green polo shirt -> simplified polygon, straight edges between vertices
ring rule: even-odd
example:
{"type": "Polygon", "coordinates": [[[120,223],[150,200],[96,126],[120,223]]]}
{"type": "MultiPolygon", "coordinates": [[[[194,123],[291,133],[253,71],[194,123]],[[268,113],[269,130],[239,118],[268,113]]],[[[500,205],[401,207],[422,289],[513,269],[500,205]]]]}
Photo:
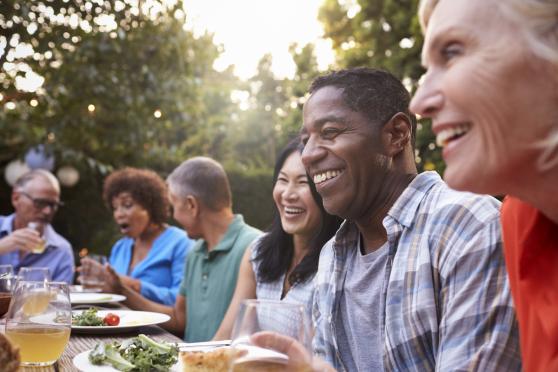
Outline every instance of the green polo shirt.
{"type": "Polygon", "coordinates": [[[211,252],[207,252],[207,243],[201,239],[197,241],[187,256],[184,277],[178,293],[186,297],[186,309],[187,319],[184,340],[189,342],[209,341],[215,334],[223,319],[233,295],[236,285],[240,263],[246,248],[260,235],[261,231],[250,226],[245,223],[241,214],[235,216],[223,238],[211,252]]]}

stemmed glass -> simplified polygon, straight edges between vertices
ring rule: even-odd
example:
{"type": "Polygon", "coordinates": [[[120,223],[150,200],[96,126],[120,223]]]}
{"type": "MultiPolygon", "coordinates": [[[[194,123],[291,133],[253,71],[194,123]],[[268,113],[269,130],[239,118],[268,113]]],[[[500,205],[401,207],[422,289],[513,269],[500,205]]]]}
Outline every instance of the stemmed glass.
{"type": "MultiPolygon", "coordinates": [[[[312,329],[310,320],[303,305],[270,300],[246,300],[241,303],[232,333],[232,347],[238,351],[232,365],[232,372],[261,371],[284,371],[288,363],[292,369],[292,365],[286,355],[270,349],[266,349],[252,345],[250,338],[254,334],[262,332],[274,332],[291,338],[297,341],[310,353],[311,347],[312,329]]],[[[297,370],[305,370],[307,365],[301,365],[297,370]]]]}
{"type": "Polygon", "coordinates": [[[0,265],[0,317],[2,317],[8,310],[10,302],[12,295],[12,290],[15,283],[15,277],[14,279],[13,269],[12,265],[0,265]]]}
{"type": "Polygon", "coordinates": [[[14,291],[11,305],[6,319],[5,334],[12,343],[19,347],[22,365],[31,366],[46,366],[51,365],[59,359],[69,341],[71,326],[71,308],[68,285],[60,282],[30,281],[18,280],[14,291]]]}

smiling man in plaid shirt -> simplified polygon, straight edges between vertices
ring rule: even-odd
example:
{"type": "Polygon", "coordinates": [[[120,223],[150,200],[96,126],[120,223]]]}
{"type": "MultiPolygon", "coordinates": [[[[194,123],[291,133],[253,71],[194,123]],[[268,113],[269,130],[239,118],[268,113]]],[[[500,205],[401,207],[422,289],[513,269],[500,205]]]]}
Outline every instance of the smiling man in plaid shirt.
{"type": "MultiPolygon", "coordinates": [[[[452,191],[434,171],[417,174],[414,158],[414,136],[417,121],[408,110],[410,96],[401,83],[387,72],[369,69],[355,69],[331,73],[315,80],[310,90],[311,95],[304,108],[304,123],[301,135],[304,146],[302,160],[323,199],[325,210],[346,219],[334,238],[326,244],[321,253],[314,297],[314,352],[339,370],[358,371],[521,371],[517,325],[502,253],[499,220],[499,203],[495,198],[452,191]]],[[[295,358],[303,354],[280,336],[264,335],[257,343],[273,346],[295,358]]],[[[326,370],[319,358],[314,358],[314,370],[326,370]]]]}

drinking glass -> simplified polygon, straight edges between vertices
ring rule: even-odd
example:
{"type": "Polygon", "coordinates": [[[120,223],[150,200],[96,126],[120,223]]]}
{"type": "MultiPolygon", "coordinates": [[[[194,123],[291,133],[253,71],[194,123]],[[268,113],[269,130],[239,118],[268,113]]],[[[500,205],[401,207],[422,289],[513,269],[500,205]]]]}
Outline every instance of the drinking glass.
{"type": "MultiPolygon", "coordinates": [[[[269,300],[245,300],[241,303],[232,332],[232,345],[237,351],[238,357],[232,362],[232,372],[281,371],[285,370],[287,364],[292,365],[285,354],[252,345],[249,337],[256,333],[266,331],[274,332],[291,338],[299,342],[310,356],[312,331],[311,324],[303,305],[269,300]]],[[[294,370],[305,370],[309,366],[305,364],[294,370]]]]}
{"type": "Polygon", "coordinates": [[[40,222],[29,222],[27,226],[27,227],[32,229],[38,232],[41,236],[42,241],[33,249],[32,248],[32,253],[39,254],[43,253],[46,247],[46,242],[44,238],[44,236],[42,236],[44,229],[44,224],[40,222]]]}
{"type": "Polygon", "coordinates": [[[18,280],[25,281],[42,281],[46,282],[51,280],[50,272],[47,267],[21,267],[18,273],[18,280]]]}
{"type": "Polygon", "coordinates": [[[68,285],[62,282],[26,281],[19,280],[16,285],[13,294],[12,302],[6,319],[5,334],[11,342],[19,348],[22,365],[27,366],[48,366],[56,362],[62,354],[69,340],[71,327],[71,308],[68,285]]]}
{"type": "Polygon", "coordinates": [[[104,277],[105,268],[104,267],[108,261],[106,256],[102,255],[94,254],[90,254],[81,259],[80,275],[78,279],[81,284],[85,287],[90,288],[99,288],[103,286],[105,282],[104,277]]]}
{"type": "Polygon", "coordinates": [[[10,302],[12,295],[12,290],[15,283],[15,278],[13,273],[13,269],[12,265],[0,265],[0,317],[2,317],[8,310],[10,302]]]}

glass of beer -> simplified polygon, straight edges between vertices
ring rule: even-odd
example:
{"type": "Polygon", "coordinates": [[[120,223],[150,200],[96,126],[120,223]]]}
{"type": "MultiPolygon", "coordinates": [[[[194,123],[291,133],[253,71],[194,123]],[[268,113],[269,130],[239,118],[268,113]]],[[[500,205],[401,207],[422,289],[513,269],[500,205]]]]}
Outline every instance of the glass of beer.
{"type": "Polygon", "coordinates": [[[69,340],[71,327],[71,308],[68,285],[61,282],[29,281],[18,280],[13,293],[12,303],[8,312],[5,328],[5,334],[11,342],[19,348],[22,366],[46,366],[54,364],[61,356],[69,340]]]}
{"type": "Polygon", "coordinates": [[[41,236],[41,241],[32,251],[32,253],[39,254],[43,253],[46,247],[46,242],[43,236],[42,236],[44,232],[44,224],[40,222],[29,222],[27,226],[27,227],[32,229],[38,232],[41,236]]]}
{"type": "Polygon", "coordinates": [[[269,372],[289,370],[304,371],[308,369],[309,365],[306,361],[300,365],[296,362],[290,361],[286,355],[273,350],[252,345],[250,338],[254,334],[262,332],[272,332],[289,337],[299,342],[304,349],[311,355],[311,347],[312,329],[310,320],[303,305],[270,300],[246,300],[241,303],[232,332],[232,347],[237,350],[236,357],[232,364],[232,372],[256,372],[265,371],[269,372]]]}
{"type": "Polygon", "coordinates": [[[15,283],[15,279],[12,265],[0,265],[0,317],[7,313],[12,295],[12,290],[15,283]]]}

